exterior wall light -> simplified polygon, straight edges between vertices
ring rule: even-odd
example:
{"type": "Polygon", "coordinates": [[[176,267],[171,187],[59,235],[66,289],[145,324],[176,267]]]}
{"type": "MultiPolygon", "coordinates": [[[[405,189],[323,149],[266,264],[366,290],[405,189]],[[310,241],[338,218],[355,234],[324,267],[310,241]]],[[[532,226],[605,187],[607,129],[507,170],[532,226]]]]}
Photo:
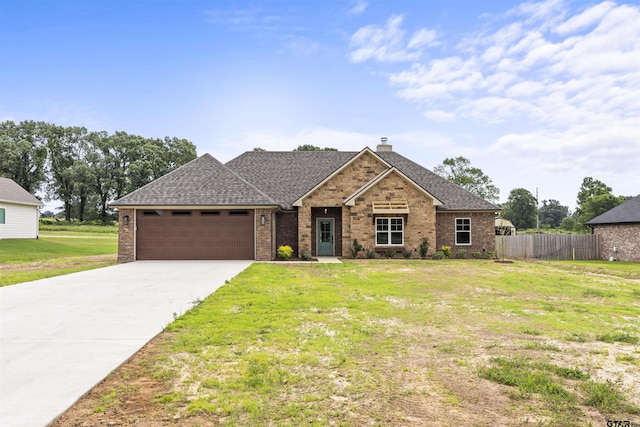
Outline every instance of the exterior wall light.
{"type": "Polygon", "coordinates": [[[129,219],[130,221],[129,215],[125,215],[123,218],[123,224],[124,226],[128,226],[129,224],[129,219]]]}
{"type": "Polygon", "coordinates": [[[260,218],[260,223],[261,225],[265,225],[266,223],[266,217],[265,215],[261,215],[260,218]]]}

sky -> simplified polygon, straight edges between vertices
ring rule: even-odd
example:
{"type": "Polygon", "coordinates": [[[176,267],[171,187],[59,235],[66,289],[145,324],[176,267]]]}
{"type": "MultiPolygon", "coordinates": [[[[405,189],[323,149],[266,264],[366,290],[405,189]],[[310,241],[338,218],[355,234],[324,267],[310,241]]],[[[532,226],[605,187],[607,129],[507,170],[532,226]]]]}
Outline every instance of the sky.
{"type": "Polygon", "coordinates": [[[83,126],[92,131],[124,131],[150,138],[169,136],[188,139],[196,145],[198,155],[209,153],[224,163],[255,147],[286,152],[304,144],[354,151],[376,147],[383,135],[397,152],[432,170],[446,158],[463,156],[489,176],[500,191],[500,202],[506,201],[511,190],[524,187],[541,200],[556,199],[573,210],[583,177],[593,177],[612,187],[614,195],[640,195],[640,1],[549,0],[540,2],[453,0],[198,1],[194,0],[0,0],[0,121],[40,120],[65,126],[83,126]]]}

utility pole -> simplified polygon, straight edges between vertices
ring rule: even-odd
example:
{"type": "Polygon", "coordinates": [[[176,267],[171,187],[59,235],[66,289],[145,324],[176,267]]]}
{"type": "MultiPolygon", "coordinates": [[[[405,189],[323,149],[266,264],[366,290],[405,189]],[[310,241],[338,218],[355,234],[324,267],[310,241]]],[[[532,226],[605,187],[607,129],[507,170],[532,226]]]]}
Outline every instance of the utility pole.
{"type": "Polygon", "coordinates": [[[537,233],[540,233],[539,212],[539,206],[538,191],[538,187],[536,187],[536,227],[537,233]]]}

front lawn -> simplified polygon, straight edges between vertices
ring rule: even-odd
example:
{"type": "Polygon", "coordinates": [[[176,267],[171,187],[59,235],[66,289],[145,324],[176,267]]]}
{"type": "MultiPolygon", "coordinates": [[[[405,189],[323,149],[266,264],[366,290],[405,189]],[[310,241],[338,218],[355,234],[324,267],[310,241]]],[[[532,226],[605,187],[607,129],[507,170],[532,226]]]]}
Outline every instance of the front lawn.
{"type": "Polygon", "coordinates": [[[116,262],[117,246],[117,234],[95,231],[80,227],[75,227],[73,231],[62,230],[42,232],[39,239],[8,239],[0,240],[0,286],[3,286],[95,268],[111,265],[116,262]]]}
{"type": "MultiPolygon", "coordinates": [[[[606,264],[597,266],[598,271],[547,262],[503,264],[479,260],[412,261],[391,260],[362,260],[333,264],[255,264],[176,321],[127,364],[117,370],[62,417],[55,426],[106,421],[127,425],[133,421],[156,425],[186,426],[205,425],[389,425],[605,425],[607,420],[640,420],[640,286],[638,280],[607,274],[606,264]]],[[[631,274],[640,273],[640,265],[630,266],[631,274]]]]}

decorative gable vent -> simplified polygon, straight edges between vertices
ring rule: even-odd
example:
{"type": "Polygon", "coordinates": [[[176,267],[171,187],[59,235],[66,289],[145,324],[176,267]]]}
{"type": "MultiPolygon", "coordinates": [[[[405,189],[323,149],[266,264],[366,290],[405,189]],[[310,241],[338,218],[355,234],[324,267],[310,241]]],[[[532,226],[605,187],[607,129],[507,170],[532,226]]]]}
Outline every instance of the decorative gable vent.
{"type": "Polygon", "coordinates": [[[377,201],[372,203],[373,207],[373,214],[409,214],[409,209],[407,201],[377,201]]]}

